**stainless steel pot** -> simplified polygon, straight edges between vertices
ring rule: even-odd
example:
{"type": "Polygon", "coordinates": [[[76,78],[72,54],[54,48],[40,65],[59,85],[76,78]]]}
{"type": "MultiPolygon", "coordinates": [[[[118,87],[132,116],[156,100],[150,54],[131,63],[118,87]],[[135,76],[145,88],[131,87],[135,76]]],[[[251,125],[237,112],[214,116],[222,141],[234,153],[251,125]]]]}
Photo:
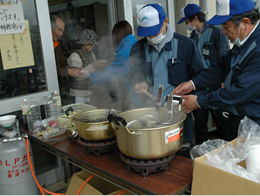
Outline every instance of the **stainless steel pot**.
{"type": "MultiPolygon", "coordinates": [[[[95,140],[93,141],[104,140],[109,139],[115,137],[115,132],[111,125],[111,124],[107,119],[107,114],[108,110],[106,109],[99,109],[95,110],[85,111],[78,113],[72,117],[70,117],[72,122],[74,122],[76,125],[77,130],[80,137],[87,140],[95,140]]],[[[65,113],[68,115],[71,110],[67,110],[65,113]]]]}
{"type": "Polygon", "coordinates": [[[186,114],[182,111],[174,110],[171,121],[167,121],[167,108],[161,108],[158,115],[161,120],[161,125],[156,128],[140,128],[132,129],[127,127],[126,122],[132,122],[146,115],[157,115],[155,108],[143,108],[141,109],[130,110],[119,114],[120,115],[121,120],[110,120],[112,125],[115,130],[117,140],[117,144],[120,151],[124,154],[130,157],[140,159],[156,159],[165,157],[171,155],[175,153],[182,147],[183,141],[183,123],[186,118],[186,114]]]}

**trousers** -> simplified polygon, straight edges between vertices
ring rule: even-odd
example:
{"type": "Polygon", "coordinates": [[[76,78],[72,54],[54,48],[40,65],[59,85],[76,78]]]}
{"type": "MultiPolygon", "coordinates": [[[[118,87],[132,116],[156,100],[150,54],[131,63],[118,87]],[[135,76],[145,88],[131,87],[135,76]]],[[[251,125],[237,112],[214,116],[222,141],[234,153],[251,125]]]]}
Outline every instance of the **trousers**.
{"type": "Polygon", "coordinates": [[[227,140],[231,137],[227,135],[231,134],[230,133],[229,124],[229,119],[225,118],[222,113],[226,111],[222,110],[206,109],[201,109],[199,108],[193,111],[193,112],[195,120],[195,139],[196,145],[201,144],[209,139],[208,136],[208,127],[207,122],[208,124],[208,116],[210,111],[216,125],[218,138],[220,139],[227,140]]]}

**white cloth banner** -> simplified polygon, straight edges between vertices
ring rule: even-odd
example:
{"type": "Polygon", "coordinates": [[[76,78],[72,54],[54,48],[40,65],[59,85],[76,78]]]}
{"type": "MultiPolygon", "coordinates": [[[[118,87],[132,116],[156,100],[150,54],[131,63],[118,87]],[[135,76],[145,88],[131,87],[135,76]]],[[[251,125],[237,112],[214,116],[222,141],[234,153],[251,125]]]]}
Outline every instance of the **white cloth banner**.
{"type": "Polygon", "coordinates": [[[22,2],[19,0],[1,0],[0,3],[0,34],[8,34],[19,33],[23,33],[23,32],[25,28],[25,24],[23,11],[22,2]]]}

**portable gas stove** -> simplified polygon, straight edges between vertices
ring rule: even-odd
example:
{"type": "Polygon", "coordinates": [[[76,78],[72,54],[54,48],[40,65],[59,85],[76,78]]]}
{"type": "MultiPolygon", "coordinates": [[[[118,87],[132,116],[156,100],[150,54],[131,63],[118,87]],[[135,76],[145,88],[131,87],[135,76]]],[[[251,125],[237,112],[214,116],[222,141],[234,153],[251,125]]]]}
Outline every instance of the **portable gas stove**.
{"type": "Polygon", "coordinates": [[[175,154],[163,158],[157,159],[153,159],[149,160],[145,159],[138,159],[132,158],[127,156],[122,153],[120,153],[120,159],[124,162],[126,166],[128,171],[135,171],[141,173],[145,178],[148,174],[162,171],[167,171],[170,163],[175,154]]]}
{"type": "Polygon", "coordinates": [[[117,148],[116,137],[105,140],[94,141],[92,140],[86,140],[82,138],[79,136],[77,140],[79,144],[85,146],[87,152],[93,153],[98,156],[105,153],[111,152],[117,150],[117,148]]]}

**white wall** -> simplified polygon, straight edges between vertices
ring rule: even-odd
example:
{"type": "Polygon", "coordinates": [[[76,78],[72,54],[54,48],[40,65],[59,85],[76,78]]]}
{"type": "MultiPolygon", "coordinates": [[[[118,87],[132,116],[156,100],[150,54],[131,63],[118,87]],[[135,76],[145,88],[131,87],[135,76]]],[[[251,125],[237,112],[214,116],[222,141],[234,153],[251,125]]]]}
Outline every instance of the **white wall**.
{"type": "Polygon", "coordinates": [[[209,10],[208,16],[208,20],[212,18],[216,13],[216,0],[210,0],[210,3],[208,5],[208,12],[209,10]]]}
{"type": "Polygon", "coordinates": [[[260,6],[260,0],[254,0],[256,2],[256,6],[259,10],[260,6]]]}

